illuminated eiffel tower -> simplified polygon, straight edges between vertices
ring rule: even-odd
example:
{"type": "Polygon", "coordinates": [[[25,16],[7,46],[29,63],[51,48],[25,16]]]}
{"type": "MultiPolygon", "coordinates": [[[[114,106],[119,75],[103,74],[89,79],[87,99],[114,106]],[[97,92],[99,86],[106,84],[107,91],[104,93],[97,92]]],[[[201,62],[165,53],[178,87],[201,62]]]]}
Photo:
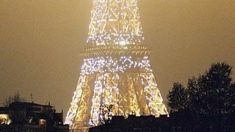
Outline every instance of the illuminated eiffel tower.
{"type": "Polygon", "coordinates": [[[86,47],[84,53],[82,53],[83,58],[83,62],[81,69],[77,87],[74,93],[69,111],[68,111],[65,123],[70,125],[70,129],[78,129],[79,127],[100,125],[103,121],[111,116],[118,115],[122,115],[126,117],[129,115],[153,115],[158,118],[161,115],[169,115],[164,104],[151,67],[149,58],[150,52],[147,47],[143,43],[144,38],[140,18],[138,4],[138,0],[93,0],[93,8],[91,12],[91,19],[86,47]]]}

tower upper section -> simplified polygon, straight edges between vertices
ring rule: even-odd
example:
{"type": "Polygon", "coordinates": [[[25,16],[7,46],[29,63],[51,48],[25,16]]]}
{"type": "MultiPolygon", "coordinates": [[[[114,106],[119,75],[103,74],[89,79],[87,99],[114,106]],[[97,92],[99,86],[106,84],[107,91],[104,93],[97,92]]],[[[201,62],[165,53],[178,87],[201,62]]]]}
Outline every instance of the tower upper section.
{"type": "Polygon", "coordinates": [[[91,13],[91,21],[89,26],[89,30],[87,42],[90,44],[99,45],[133,45],[138,44],[142,42],[144,38],[143,36],[143,32],[141,24],[140,19],[138,4],[138,0],[93,0],[93,7],[91,13]]]}

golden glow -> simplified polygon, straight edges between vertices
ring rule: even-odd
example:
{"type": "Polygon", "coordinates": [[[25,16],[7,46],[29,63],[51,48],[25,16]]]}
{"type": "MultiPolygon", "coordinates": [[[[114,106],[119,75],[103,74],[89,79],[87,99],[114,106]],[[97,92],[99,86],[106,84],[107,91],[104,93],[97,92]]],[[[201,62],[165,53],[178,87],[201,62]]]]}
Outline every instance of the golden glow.
{"type": "Polygon", "coordinates": [[[84,54],[85,54],[81,68],[80,76],[76,90],[73,97],[71,105],[66,118],[65,123],[70,125],[71,129],[77,129],[86,126],[96,126],[102,124],[104,120],[110,117],[110,115],[121,115],[126,117],[129,115],[153,115],[157,117],[168,114],[159,90],[150,64],[149,51],[145,46],[140,45],[140,43],[143,39],[143,34],[139,18],[139,13],[137,4],[137,0],[93,0],[93,6],[90,26],[89,29],[88,43],[93,43],[87,47],[84,54]]]}
{"type": "Polygon", "coordinates": [[[11,122],[10,118],[9,118],[8,114],[0,114],[0,124],[8,124],[8,126],[11,122]]]}
{"type": "Polygon", "coordinates": [[[124,45],[135,44],[139,43],[144,39],[143,34],[142,27],[140,21],[140,17],[137,4],[138,4],[137,0],[93,0],[93,8],[91,12],[91,20],[89,28],[88,38],[87,42],[90,43],[97,45],[124,45]]]}
{"type": "Polygon", "coordinates": [[[104,106],[113,106],[111,110],[111,115],[122,115],[127,117],[129,114],[140,115],[155,115],[157,118],[161,115],[167,115],[168,113],[163,101],[154,76],[153,74],[148,56],[133,56],[122,56],[118,57],[107,56],[101,57],[85,58],[81,67],[80,80],[79,78],[77,89],[74,93],[74,96],[72,101],[71,106],[67,115],[65,123],[70,124],[72,128],[76,128],[82,126],[89,126],[87,125],[95,126],[100,124],[104,120],[109,117],[102,110],[104,106]],[[106,115],[104,118],[104,114],[106,115]]]}

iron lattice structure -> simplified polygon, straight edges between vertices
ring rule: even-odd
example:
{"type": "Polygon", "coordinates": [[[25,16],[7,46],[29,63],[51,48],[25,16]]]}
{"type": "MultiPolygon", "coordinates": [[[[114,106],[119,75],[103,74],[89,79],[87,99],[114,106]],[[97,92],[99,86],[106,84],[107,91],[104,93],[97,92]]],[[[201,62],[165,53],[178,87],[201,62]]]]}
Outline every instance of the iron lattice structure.
{"type": "Polygon", "coordinates": [[[91,20],[89,28],[89,34],[85,51],[82,55],[84,58],[77,87],[71,102],[71,106],[67,114],[65,123],[70,125],[71,129],[77,129],[86,126],[96,126],[103,123],[104,120],[114,115],[120,115],[127,116],[131,114],[138,115],[153,115],[157,117],[161,115],[169,115],[164,104],[151,67],[149,58],[150,52],[146,46],[142,45],[144,39],[143,35],[143,31],[141,26],[138,5],[138,0],[93,0],[93,8],[91,12],[91,20]]]}

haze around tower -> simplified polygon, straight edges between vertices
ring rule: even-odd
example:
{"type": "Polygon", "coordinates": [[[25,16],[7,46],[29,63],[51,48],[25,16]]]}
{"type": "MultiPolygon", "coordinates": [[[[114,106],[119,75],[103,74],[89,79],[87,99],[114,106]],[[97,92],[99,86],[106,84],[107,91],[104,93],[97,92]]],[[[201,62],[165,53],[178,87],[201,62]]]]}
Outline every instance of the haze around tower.
{"type": "MultiPolygon", "coordinates": [[[[67,111],[71,97],[77,82],[77,78],[79,74],[80,59],[79,54],[86,42],[87,31],[89,22],[91,3],[89,0],[79,1],[75,0],[65,1],[52,1],[44,0],[38,1],[24,0],[18,1],[0,0],[0,62],[0,91],[5,94],[0,97],[2,103],[6,97],[11,95],[18,91],[26,98],[30,99],[30,93],[34,95],[34,100],[44,103],[50,101],[57,108],[67,111]]],[[[235,50],[235,4],[234,0],[227,0],[225,1],[217,0],[143,0],[140,3],[140,9],[141,19],[144,31],[145,41],[152,49],[152,63],[162,95],[165,97],[173,82],[178,81],[183,82],[188,78],[204,71],[211,63],[219,61],[225,61],[235,67],[235,58],[234,54],[235,50]]]]}

